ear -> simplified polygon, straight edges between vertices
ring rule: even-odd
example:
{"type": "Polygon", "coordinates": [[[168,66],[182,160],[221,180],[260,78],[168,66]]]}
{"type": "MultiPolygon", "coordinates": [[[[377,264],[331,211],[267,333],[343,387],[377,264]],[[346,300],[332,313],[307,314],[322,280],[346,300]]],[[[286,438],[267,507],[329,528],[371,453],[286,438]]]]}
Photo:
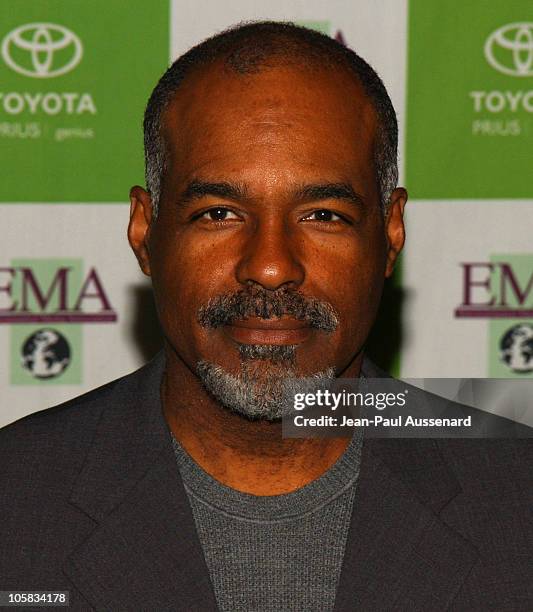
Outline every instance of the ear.
{"type": "Polygon", "coordinates": [[[387,260],[386,264],[385,277],[390,277],[393,272],[395,264],[405,242],[405,230],[403,218],[405,205],[407,201],[407,193],[405,189],[400,187],[395,189],[392,193],[390,198],[388,210],[385,222],[385,227],[387,239],[387,260]]]}
{"type": "Polygon", "coordinates": [[[148,245],[150,227],[152,220],[152,202],[149,194],[143,187],[135,186],[130,189],[130,218],[128,228],[128,239],[131,247],[139,263],[141,269],[146,275],[150,276],[150,259],[148,245]]]}

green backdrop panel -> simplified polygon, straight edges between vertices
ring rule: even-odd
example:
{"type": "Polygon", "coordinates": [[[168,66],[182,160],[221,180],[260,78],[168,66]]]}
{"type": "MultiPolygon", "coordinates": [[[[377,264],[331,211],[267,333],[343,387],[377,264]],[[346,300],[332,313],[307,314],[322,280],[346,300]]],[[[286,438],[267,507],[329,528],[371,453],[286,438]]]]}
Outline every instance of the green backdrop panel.
{"type": "Polygon", "coordinates": [[[45,2],[1,2],[0,27],[0,162],[2,169],[0,202],[60,202],[127,201],[128,189],[132,184],[143,181],[142,133],[142,116],[148,95],[168,62],[169,36],[169,9],[167,0],[109,2],[105,0],[49,0],[45,2]]]}
{"type": "Polygon", "coordinates": [[[533,20],[532,3],[528,0],[507,0],[503,2],[440,0],[409,0],[409,26],[406,175],[411,197],[423,199],[530,198],[533,167],[533,20]]]}

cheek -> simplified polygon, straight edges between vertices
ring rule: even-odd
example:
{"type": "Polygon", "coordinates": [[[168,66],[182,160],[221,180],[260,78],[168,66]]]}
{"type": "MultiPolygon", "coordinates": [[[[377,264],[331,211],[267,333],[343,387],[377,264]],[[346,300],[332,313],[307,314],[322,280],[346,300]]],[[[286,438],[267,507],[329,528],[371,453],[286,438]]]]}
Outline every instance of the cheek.
{"type": "Polygon", "coordinates": [[[317,288],[325,299],[329,299],[338,310],[344,313],[350,313],[359,305],[364,305],[374,301],[376,293],[380,293],[384,278],[386,258],[384,237],[375,230],[371,235],[359,235],[327,237],[321,240],[306,240],[305,254],[304,258],[309,284],[317,288]]]}
{"type": "Polygon", "coordinates": [[[332,339],[339,352],[339,359],[343,362],[353,357],[354,351],[359,351],[367,338],[376,315],[383,287],[386,260],[385,239],[378,230],[367,235],[327,238],[306,248],[306,264],[308,287],[308,292],[328,301],[332,304],[339,314],[339,326],[332,339]]]}
{"type": "Polygon", "coordinates": [[[230,290],[228,280],[232,278],[233,261],[224,256],[219,244],[210,239],[189,236],[186,232],[177,232],[170,238],[166,238],[171,232],[165,232],[165,237],[154,237],[151,259],[153,287],[162,324],[167,334],[177,339],[181,337],[190,337],[198,326],[196,320],[199,307],[205,304],[211,296],[230,290]]]}

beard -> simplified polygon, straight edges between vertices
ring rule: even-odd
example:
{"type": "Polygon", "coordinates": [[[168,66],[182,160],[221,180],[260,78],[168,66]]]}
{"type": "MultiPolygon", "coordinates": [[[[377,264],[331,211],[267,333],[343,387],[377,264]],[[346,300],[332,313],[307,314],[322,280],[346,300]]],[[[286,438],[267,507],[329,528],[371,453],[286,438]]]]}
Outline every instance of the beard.
{"type": "MultiPolygon", "coordinates": [[[[278,421],[292,410],[295,392],[302,392],[302,387],[315,388],[335,377],[334,367],[305,376],[299,376],[295,366],[297,345],[261,345],[239,344],[240,370],[236,375],[228,372],[220,365],[202,360],[197,363],[196,371],[204,387],[221,406],[252,420],[278,421]]],[[[286,288],[271,291],[255,284],[233,293],[217,296],[199,309],[198,322],[205,328],[215,329],[246,317],[275,318],[287,315],[307,322],[310,327],[329,334],[338,326],[338,317],[331,304],[286,288]]]]}
{"type": "Polygon", "coordinates": [[[258,353],[263,355],[259,358],[241,358],[241,365],[239,374],[231,374],[218,365],[205,361],[200,361],[197,366],[197,372],[204,387],[222,406],[250,420],[278,421],[291,414],[295,393],[301,393],[303,388],[309,393],[310,386],[317,387],[335,377],[335,369],[331,368],[304,377],[298,376],[291,362],[277,360],[277,349],[282,349],[285,354],[291,349],[295,350],[295,346],[277,346],[257,344],[251,345],[241,345],[241,353],[258,353]],[[266,356],[272,351],[273,358],[266,356]]]}
{"type": "Polygon", "coordinates": [[[218,365],[205,361],[200,361],[197,365],[197,373],[204,387],[214,399],[224,407],[250,420],[261,420],[275,422],[290,414],[293,410],[294,394],[303,391],[310,392],[317,389],[335,377],[335,370],[331,367],[304,377],[298,376],[295,366],[295,357],[296,345],[240,345],[240,370],[236,375],[228,372],[218,365]]]}

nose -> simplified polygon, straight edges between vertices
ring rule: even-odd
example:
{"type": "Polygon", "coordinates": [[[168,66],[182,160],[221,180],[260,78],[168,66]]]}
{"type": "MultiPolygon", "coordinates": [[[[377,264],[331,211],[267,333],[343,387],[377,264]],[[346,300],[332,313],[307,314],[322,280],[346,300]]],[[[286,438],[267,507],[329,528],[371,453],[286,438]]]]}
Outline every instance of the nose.
{"type": "Polygon", "coordinates": [[[259,224],[248,238],[241,258],[236,269],[236,276],[239,283],[246,285],[256,283],[268,290],[276,290],[283,286],[295,288],[303,283],[305,276],[304,267],[296,254],[297,246],[294,242],[294,238],[281,221],[273,221],[259,224]]]}

